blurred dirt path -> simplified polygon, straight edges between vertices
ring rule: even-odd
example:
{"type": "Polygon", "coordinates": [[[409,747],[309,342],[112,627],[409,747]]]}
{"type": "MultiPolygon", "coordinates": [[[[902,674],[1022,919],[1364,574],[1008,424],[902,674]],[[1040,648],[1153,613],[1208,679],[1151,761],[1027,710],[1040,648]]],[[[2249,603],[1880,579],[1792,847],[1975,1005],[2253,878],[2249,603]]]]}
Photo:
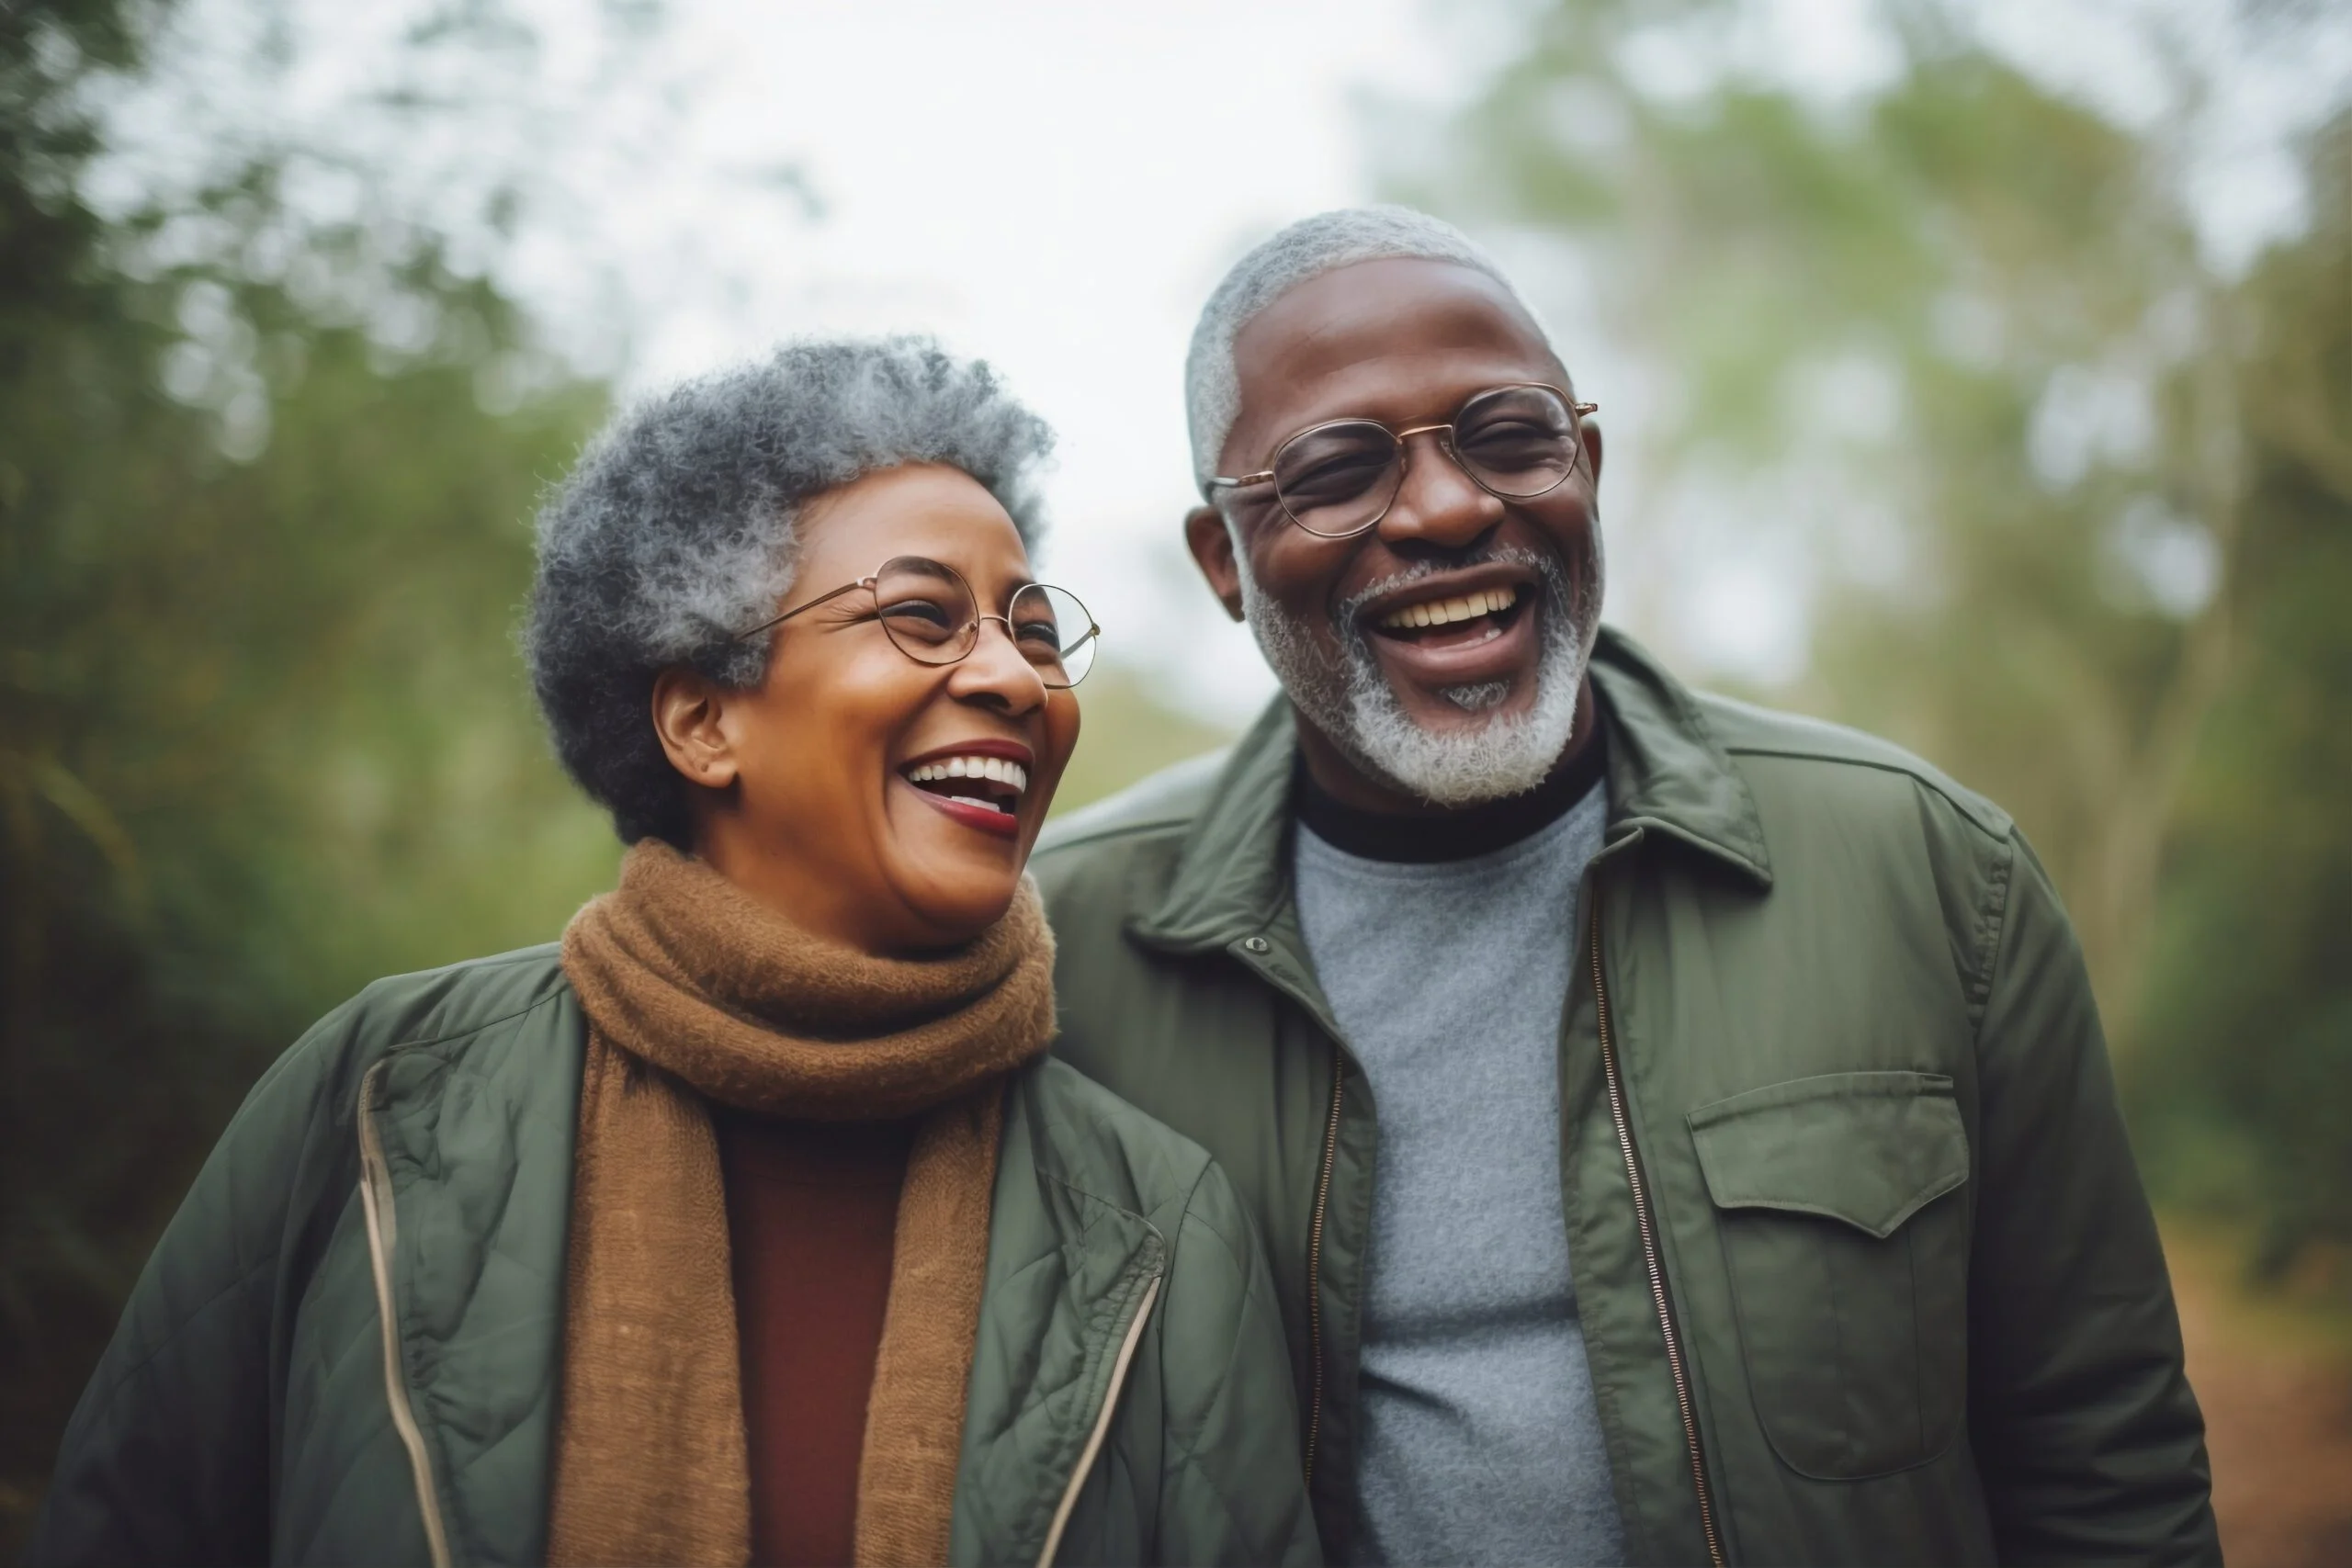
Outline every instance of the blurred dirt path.
{"type": "Polygon", "coordinates": [[[2167,1235],[2186,1345],[2188,1371],[2207,1419],[2215,1505],[2226,1559],[2233,1568],[2328,1568],[2352,1563],[2352,1363],[2340,1349],[2279,1325],[2260,1306],[2247,1302],[2234,1281],[2233,1260],[2196,1245],[2182,1246],[2167,1235]]]}

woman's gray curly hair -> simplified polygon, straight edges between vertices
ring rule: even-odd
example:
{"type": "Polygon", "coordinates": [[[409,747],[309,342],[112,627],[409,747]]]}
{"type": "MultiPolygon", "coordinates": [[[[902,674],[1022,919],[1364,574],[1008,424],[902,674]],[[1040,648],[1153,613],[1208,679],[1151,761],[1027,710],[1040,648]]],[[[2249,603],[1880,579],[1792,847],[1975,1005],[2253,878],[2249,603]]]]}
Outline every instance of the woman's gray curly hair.
{"type": "Polygon", "coordinates": [[[537,513],[537,564],[522,640],[533,686],[562,763],[588,795],[608,809],[625,843],[656,836],[690,848],[684,781],[669,764],[650,723],[650,688],[662,669],[684,665],[736,687],[755,685],[765,676],[768,641],[737,637],[775,615],[795,578],[804,503],[870,472],[909,463],[949,464],[983,484],[1008,510],[1023,542],[1034,547],[1042,526],[1035,475],[1053,445],[1049,427],[1009,394],[985,363],[956,360],[926,338],[794,340],[756,363],[692,379],[622,412],[593,442],[537,513]]]}

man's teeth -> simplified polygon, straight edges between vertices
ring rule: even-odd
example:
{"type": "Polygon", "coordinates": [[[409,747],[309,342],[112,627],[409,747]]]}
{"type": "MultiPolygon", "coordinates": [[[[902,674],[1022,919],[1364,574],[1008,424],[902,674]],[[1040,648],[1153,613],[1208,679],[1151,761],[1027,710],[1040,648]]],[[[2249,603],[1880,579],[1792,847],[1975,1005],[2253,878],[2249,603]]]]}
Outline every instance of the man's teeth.
{"type": "Polygon", "coordinates": [[[1475,592],[1466,595],[1408,605],[1381,618],[1379,626],[1396,630],[1438,626],[1472,619],[1509,609],[1519,598],[1516,587],[1475,592]]]}
{"type": "Polygon", "coordinates": [[[907,775],[910,782],[921,784],[959,778],[981,779],[1009,785],[1016,794],[1025,791],[1028,779],[1026,769],[1017,763],[1001,758],[972,756],[958,756],[933,761],[910,769],[907,775]]]}

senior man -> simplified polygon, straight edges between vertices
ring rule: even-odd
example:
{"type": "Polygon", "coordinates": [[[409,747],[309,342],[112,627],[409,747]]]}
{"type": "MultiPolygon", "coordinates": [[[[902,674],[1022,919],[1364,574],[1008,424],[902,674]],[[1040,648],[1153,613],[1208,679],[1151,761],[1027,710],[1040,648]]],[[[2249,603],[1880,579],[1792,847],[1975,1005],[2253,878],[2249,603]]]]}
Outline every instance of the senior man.
{"type": "Polygon", "coordinates": [[[1494,262],[1450,225],[1396,208],[1309,218],[1245,255],[1208,300],[1187,364],[1193,456],[1206,502],[1184,520],[1192,553],[1227,612],[1250,625],[1284,691],[1229,755],[1176,768],[1060,826],[1035,861],[1060,941],[1061,1054],[1211,1149],[1242,1190],[1270,1247],[1306,1428],[1305,1458],[1326,1548],[1351,1562],[2182,1562],[2217,1558],[2203,1442],[2159,1242],[2125,1140],[2086,971],[2052,886],[2007,816],[1918,760],[1867,736],[1694,693],[1600,621],[1600,431],[1546,334],[1494,262]]]}

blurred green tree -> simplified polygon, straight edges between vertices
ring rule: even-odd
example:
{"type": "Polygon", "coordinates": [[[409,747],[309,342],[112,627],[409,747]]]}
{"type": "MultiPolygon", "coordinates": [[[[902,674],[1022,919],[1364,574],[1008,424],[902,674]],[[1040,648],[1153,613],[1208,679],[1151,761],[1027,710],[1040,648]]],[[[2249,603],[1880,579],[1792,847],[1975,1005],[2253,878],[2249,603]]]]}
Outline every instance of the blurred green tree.
{"type": "MultiPolygon", "coordinates": [[[[2314,220],[2308,233],[2266,256],[2245,282],[2246,332],[2238,385],[2246,475],[2245,535],[2232,591],[2235,659],[2187,774],[2161,889],[2130,1100],[2148,1143],[2170,1160],[2165,1185],[2184,1202],[2266,1216],[2257,1263],[2280,1271],[2312,1237],[2352,1242],[2352,832],[2344,806],[2352,762],[2352,116],[2316,137],[2311,151],[2314,220]]],[[[2340,1270],[2336,1288],[2352,1290],[2352,1270],[2340,1270]]]]}
{"type": "MultiPolygon", "coordinates": [[[[18,1555],[63,1423],[153,1237],[253,1078],[311,1020],[373,977],[551,939],[581,901],[609,884],[619,846],[554,766],[510,638],[531,572],[530,510],[605,407],[605,389],[569,376],[492,286],[447,266],[439,236],[394,214],[321,228],[282,197],[286,160],[317,152],[225,140],[211,181],[123,215],[95,210],[83,191],[103,146],[91,88],[139,78],[173,8],[132,0],[0,3],[0,1561],[18,1555]]],[[[1131,673],[1107,666],[1085,688],[1089,739],[1059,801],[1073,807],[1223,737],[1161,706],[1131,673]]],[[[469,6],[424,27],[414,47],[447,53],[453,27],[515,50],[493,6],[469,6]]],[[[466,104],[407,93],[398,114],[464,115],[466,104]]],[[[481,169],[493,223],[508,200],[481,169]]]]}
{"type": "MultiPolygon", "coordinates": [[[[1674,526],[1668,498],[1690,493],[1813,562],[1810,670],[1783,699],[1895,737],[2007,805],[2033,837],[2068,898],[2126,1066],[2159,1186],[2177,1164],[2161,1128],[2227,1134],[2242,1203],[2259,1201],[2284,1248],[2319,1235],[2351,1239],[2352,1124],[2319,1110],[2352,1090],[2352,1007],[2324,973],[2352,886],[2352,827],[2335,806],[2344,699],[2327,679],[2352,652],[2352,619],[2325,610],[2352,598],[2343,462],[2352,426],[2341,325],[2352,280],[2352,230],[2330,216],[2242,278],[2216,266],[2200,244],[2174,125],[2139,132],[2047,86],[1974,37],[1961,8],[1891,2],[1876,12],[1897,58],[1884,82],[1838,99],[1804,90],[1730,46],[1763,7],[1730,0],[1562,0],[1532,15],[1527,39],[1430,162],[1398,169],[1400,195],[1564,241],[1592,281],[1593,316],[1656,385],[1634,455],[1654,501],[1631,527],[1674,526]],[[2260,945],[2261,965],[2229,959],[2222,936],[2260,945]],[[2134,1051],[2162,1039],[2163,1074],[2134,1051]]],[[[2314,143],[2314,186],[2341,188],[2340,131],[2314,143]]]]}
{"type": "Polygon", "coordinates": [[[536,368],[514,310],[482,283],[450,275],[427,245],[389,258],[361,230],[306,236],[313,278],[303,295],[239,262],[283,212],[266,163],[202,197],[215,259],[158,265],[150,241],[186,212],[106,221],[83,201],[77,177],[97,148],[83,90],[93,73],[133,71],[158,12],[112,0],[0,7],[0,1555],[15,1555],[64,1416],[155,1231],[256,1071],[316,1014],[374,976],[544,939],[609,875],[616,850],[601,818],[571,792],[550,760],[509,640],[530,567],[530,506],[602,407],[602,392],[536,368]]]}

